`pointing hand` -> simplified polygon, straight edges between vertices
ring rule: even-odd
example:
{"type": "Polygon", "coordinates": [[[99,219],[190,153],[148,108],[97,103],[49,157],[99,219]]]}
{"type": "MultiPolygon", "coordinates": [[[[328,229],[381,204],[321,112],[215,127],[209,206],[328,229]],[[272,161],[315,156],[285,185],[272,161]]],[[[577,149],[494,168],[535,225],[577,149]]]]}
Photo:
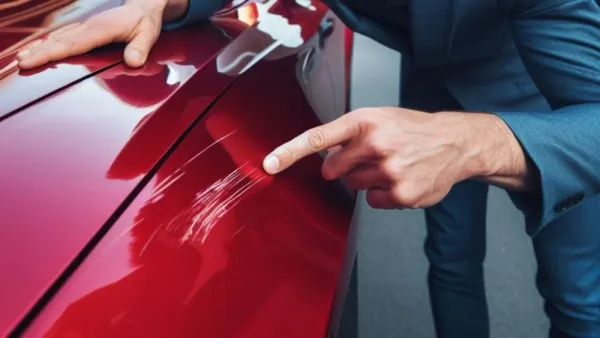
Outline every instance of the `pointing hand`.
{"type": "Polygon", "coordinates": [[[480,147],[486,144],[486,137],[481,135],[481,129],[488,133],[504,133],[501,120],[494,115],[474,113],[470,114],[446,112],[432,114],[400,108],[366,108],[353,111],[332,122],[309,130],[277,148],[264,159],[263,167],[268,174],[276,174],[286,169],[302,158],[326,150],[330,150],[322,166],[322,173],[325,178],[331,180],[344,177],[351,187],[357,190],[367,190],[367,202],[375,208],[421,208],[436,204],[446,195],[454,184],[465,179],[486,174],[487,167],[482,164],[480,147]]]}

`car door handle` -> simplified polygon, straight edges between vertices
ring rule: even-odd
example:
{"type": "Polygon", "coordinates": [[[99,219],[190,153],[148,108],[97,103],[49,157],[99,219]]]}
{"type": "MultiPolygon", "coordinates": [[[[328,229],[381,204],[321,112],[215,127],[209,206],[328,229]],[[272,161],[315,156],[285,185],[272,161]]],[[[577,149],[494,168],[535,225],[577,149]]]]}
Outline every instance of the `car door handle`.
{"type": "Polygon", "coordinates": [[[318,29],[319,41],[319,46],[322,50],[325,46],[326,40],[331,36],[334,30],[335,22],[332,18],[327,18],[323,20],[322,20],[320,24],[318,29]]]}
{"type": "MultiPolygon", "coordinates": [[[[332,35],[334,28],[335,21],[331,18],[327,18],[322,20],[318,28],[318,43],[319,49],[325,49],[326,40],[332,35]]],[[[310,73],[314,67],[315,57],[317,53],[316,46],[312,46],[303,56],[303,60],[302,62],[301,71],[302,79],[305,84],[308,83],[308,78],[310,73]]]]}

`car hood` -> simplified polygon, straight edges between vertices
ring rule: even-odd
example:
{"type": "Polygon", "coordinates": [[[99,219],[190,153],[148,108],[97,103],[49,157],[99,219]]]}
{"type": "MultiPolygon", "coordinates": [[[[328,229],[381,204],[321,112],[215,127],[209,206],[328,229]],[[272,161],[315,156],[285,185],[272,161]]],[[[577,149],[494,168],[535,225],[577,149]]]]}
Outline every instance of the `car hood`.
{"type": "MultiPolygon", "coordinates": [[[[194,124],[236,79],[238,74],[251,67],[260,57],[271,58],[294,54],[297,46],[285,46],[269,54],[276,35],[255,24],[258,10],[250,8],[230,21],[226,11],[212,21],[218,25],[200,25],[162,34],[144,68],[132,70],[123,65],[122,47],[114,46],[28,72],[20,72],[16,69],[15,54],[44,37],[48,31],[101,9],[122,3],[118,1],[31,0],[26,2],[35,8],[5,13],[0,10],[3,20],[0,25],[0,119],[0,271],[7,277],[0,280],[0,333],[9,333],[46,296],[54,292],[108,231],[118,216],[136,196],[194,124]],[[2,29],[8,16],[14,33],[38,25],[33,34],[17,39],[9,39],[2,29]]],[[[285,15],[292,23],[303,21],[308,14],[315,25],[302,28],[301,41],[313,36],[319,27],[314,17],[322,17],[323,7],[318,9],[301,7],[297,12],[289,11],[285,15]]]]}
{"type": "Polygon", "coordinates": [[[128,200],[169,149],[230,83],[235,77],[216,76],[216,63],[210,61],[230,40],[214,27],[205,26],[165,33],[149,60],[147,68],[132,71],[121,63],[122,48],[115,46],[24,74],[13,70],[0,81],[0,270],[5,277],[0,282],[0,333],[7,332],[26,314],[90,244],[112,222],[111,218],[128,200]],[[203,45],[194,43],[201,36],[203,45]]]}

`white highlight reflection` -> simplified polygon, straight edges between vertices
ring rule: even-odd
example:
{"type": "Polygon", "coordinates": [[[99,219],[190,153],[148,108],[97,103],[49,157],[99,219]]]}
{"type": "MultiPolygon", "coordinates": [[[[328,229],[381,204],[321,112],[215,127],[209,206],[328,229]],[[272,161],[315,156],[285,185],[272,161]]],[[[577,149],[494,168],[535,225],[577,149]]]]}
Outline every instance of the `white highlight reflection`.
{"type": "MultiPolygon", "coordinates": [[[[270,0],[263,2],[254,1],[247,6],[255,6],[257,14],[256,21],[256,25],[247,29],[241,34],[221,52],[217,58],[217,70],[221,73],[233,76],[242,74],[261,60],[266,58],[270,54],[279,47],[284,47],[290,49],[294,49],[302,46],[305,42],[302,36],[302,27],[297,24],[291,24],[285,16],[270,12],[271,8],[280,0],[270,0]]],[[[311,0],[295,0],[296,4],[311,11],[317,10],[312,4],[311,0]]]]}

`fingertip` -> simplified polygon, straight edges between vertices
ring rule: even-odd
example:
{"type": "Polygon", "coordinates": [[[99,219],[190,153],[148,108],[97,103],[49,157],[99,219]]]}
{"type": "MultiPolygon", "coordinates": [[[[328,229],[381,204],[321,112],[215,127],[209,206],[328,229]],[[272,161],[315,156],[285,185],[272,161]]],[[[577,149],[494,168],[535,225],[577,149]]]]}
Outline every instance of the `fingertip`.
{"type": "Polygon", "coordinates": [[[23,59],[21,60],[17,59],[17,67],[22,70],[28,70],[34,68],[38,66],[35,62],[35,60],[29,59],[23,59]]]}
{"type": "Polygon", "coordinates": [[[280,172],[280,161],[278,157],[274,155],[269,155],[264,159],[263,164],[263,168],[268,174],[273,175],[274,175],[280,172]]]}
{"type": "Polygon", "coordinates": [[[334,174],[330,168],[330,166],[326,163],[328,162],[324,162],[321,169],[321,173],[324,179],[329,180],[333,180],[338,178],[338,176],[334,174]]]}
{"type": "Polygon", "coordinates": [[[137,49],[127,49],[124,56],[125,62],[128,66],[135,68],[138,68],[144,65],[146,61],[147,55],[147,54],[137,49]]]}
{"type": "Polygon", "coordinates": [[[25,50],[24,50],[18,53],[16,56],[17,61],[21,62],[28,58],[31,54],[31,50],[29,49],[25,50]]]}
{"type": "Polygon", "coordinates": [[[27,70],[27,68],[28,70],[27,63],[21,60],[17,60],[17,68],[18,68],[22,70],[27,70]]]}

